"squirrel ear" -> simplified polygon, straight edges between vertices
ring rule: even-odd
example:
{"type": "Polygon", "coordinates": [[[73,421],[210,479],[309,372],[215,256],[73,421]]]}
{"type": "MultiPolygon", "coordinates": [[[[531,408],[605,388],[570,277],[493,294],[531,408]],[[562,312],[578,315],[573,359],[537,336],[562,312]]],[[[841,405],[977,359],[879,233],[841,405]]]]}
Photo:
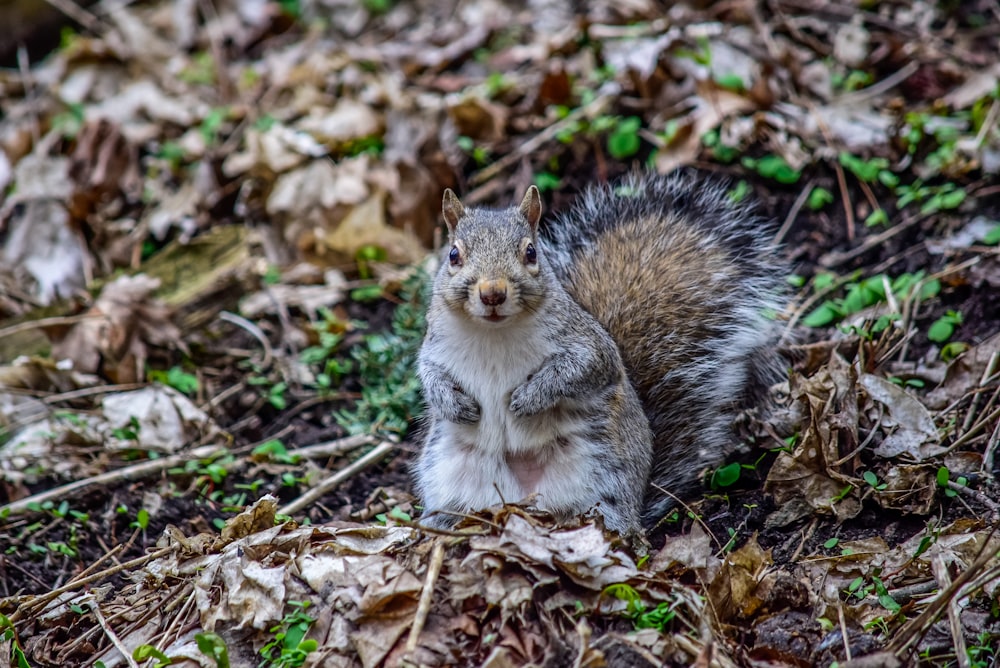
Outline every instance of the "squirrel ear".
{"type": "Polygon", "coordinates": [[[527,220],[533,232],[535,231],[540,220],[542,211],[541,201],[539,191],[535,185],[531,185],[528,189],[519,207],[520,212],[527,220]]]}
{"type": "Polygon", "coordinates": [[[450,188],[446,188],[443,195],[442,206],[442,213],[450,233],[454,233],[459,220],[465,213],[464,207],[456,195],[450,188]]]}

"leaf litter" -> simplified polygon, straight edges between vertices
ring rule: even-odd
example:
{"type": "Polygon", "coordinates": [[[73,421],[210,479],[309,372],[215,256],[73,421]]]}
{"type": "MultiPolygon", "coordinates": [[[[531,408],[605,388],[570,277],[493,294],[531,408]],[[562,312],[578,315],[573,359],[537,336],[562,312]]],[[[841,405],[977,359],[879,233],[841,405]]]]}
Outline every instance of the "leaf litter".
{"type": "Polygon", "coordinates": [[[998,656],[999,496],[994,476],[1000,426],[997,315],[1000,76],[982,2],[949,9],[920,2],[852,7],[787,0],[700,8],[639,2],[582,8],[469,0],[448,11],[432,3],[154,3],[82,9],[85,29],[40,62],[0,71],[0,234],[3,238],[0,415],[3,658],[35,665],[136,665],[149,657],[177,665],[480,665],[493,666],[820,665],[987,664],[998,656]],[[420,277],[398,266],[419,264],[436,241],[436,209],[443,188],[468,186],[467,201],[498,203],[530,182],[546,183],[557,209],[584,183],[618,175],[643,161],[661,171],[690,165],[744,179],[776,219],[803,289],[788,309],[793,322],[825,308],[822,326],[794,328],[789,381],[773,391],[776,408],[767,424],[753,424],[738,482],[689,501],[645,544],[625,544],[588,517],[560,525],[527,507],[507,506],[467,517],[454,532],[433,533],[414,523],[404,460],[418,445],[416,390],[397,381],[419,340],[420,277]],[[943,318],[954,335],[932,340],[929,325],[943,318]]]}

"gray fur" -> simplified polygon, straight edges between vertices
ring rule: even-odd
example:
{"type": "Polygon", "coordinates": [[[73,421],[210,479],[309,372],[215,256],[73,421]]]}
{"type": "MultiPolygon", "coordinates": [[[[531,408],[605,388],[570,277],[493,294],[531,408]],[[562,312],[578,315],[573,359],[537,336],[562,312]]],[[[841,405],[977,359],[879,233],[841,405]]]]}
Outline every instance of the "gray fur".
{"type": "Polygon", "coordinates": [[[760,405],[765,389],[780,377],[784,364],[776,348],[780,327],[770,314],[784,309],[784,269],[769,241],[774,229],[744,204],[730,204],[723,184],[708,182],[701,176],[679,173],[668,176],[634,174],[616,185],[588,188],[572,209],[542,228],[548,260],[567,289],[616,339],[645,408],[653,433],[653,463],[643,522],[647,527],[657,523],[676,502],[661,489],[683,498],[699,486],[705,470],[719,464],[738,445],[731,425],[740,412],[760,405]],[[632,289],[633,298],[623,296],[632,289]]]}
{"type": "Polygon", "coordinates": [[[446,527],[455,517],[434,512],[461,513],[538,492],[537,504],[561,515],[580,513],[596,505],[611,529],[630,532],[656,524],[675,502],[697,488],[706,469],[715,466],[737,446],[731,423],[741,412],[759,405],[765,389],[779,376],[784,363],[775,348],[779,325],[766,314],[782,310],[784,269],[769,242],[770,225],[745,206],[729,203],[724,186],[690,175],[643,175],[631,175],[616,185],[589,188],[570,211],[536,230],[541,211],[537,190],[530,189],[519,206],[503,210],[466,209],[449,190],[442,204],[452,243],[461,250],[461,266],[452,266],[445,248],[428,316],[428,333],[420,353],[420,372],[430,413],[428,436],[416,468],[417,485],[430,523],[446,527]],[[537,251],[537,266],[524,262],[527,242],[537,251]],[[501,312],[508,317],[494,324],[483,317],[501,312]]]}
{"type": "Polygon", "coordinates": [[[519,207],[504,210],[468,209],[445,194],[452,243],[461,249],[461,266],[451,266],[451,245],[444,250],[428,314],[428,332],[419,355],[419,370],[431,416],[427,438],[415,470],[417,486],[430,523],[446,527],[459,514],[504,501],[516,501],[535,495],[534,503],[561,516],[583,513],[596,505],[610,529],[624,533],[636,532],[651,452],[649,427],[638,398],[628,381],[619,351],[607,332],[564,291],[538,245],[535,226],[541,212],[537,190],[530,189],[519,207]],[[506,286],[506,300],[497,307],[486,306],[478,291],[485,284],[506,286]],[[537,263],[525,262],[525,244],[536,245],[537,263]],[[499,323],[485,319],[505,315],[499,323]]]}

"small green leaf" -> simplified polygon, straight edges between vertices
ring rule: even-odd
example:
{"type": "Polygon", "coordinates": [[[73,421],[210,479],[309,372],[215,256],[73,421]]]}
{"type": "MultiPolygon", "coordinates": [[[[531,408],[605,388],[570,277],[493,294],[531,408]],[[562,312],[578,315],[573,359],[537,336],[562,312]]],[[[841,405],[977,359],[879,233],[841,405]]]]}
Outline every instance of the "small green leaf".
{"type": "Polygon", "coordinates": [[[958,341],[947,342],[942,348],[940,355],[941,359],[946,362],[949,362],[968,350],[970,346],[966,343],[958,341]]]}
{"type": "Polygon", "coordinates": [[[739,92],[745,91],[746,87],[744,82],[740,76],[736,74],[727,74],[715,77],[715,81],[721,87],[739,92]]]}
{"type": "MultiPolygon", "coordinates": [[[[770,178],[780,183],[787,184],[792,184],[797,182],[801,176],[801,172],[792,168],[783,158],[777,155],[767,155],[755,161],[750,160],[749,165],[765,178],[770,178]]],[[[744,165],[749,164],[744,158],[744,165]]]]}
{"type": "Polygon", "coordinates": [[[865,471],[863,475],[863,479],[870,485],[874,487],[878,485],[878,479],[875,473],[871,471],[865,471]]]}
{"type": "Polygon", "coordinates": [[[986,245],[993,246],[1000,244],[1000,224],[997,224],[987,231],[982,240],[982,243],[986,245]]]}
{"type": "Polygon", "coordinates": [[[949,468],[942,466],[938,468],[936,476],[937,484],[942,487],[947,487],[950,477],[949,468]]]}
{"type": "Polygon", "coordinates": [[[714,488],[726,488],[736,483],[740,476],[741,467],[738,462],[734,462],[719,468],[713,473],[711,483],[714,488]]]}
{"type": "Polygon", "coordinates": [[[833,284],[836,279],[835,275],[829,272],[825,272],[814,275],[813,284],[815,290],[819,291],[825,289],[833,284]]]}
{"type": "Polygon", "coordinates": [[[199,651],[214,660],[217,668],[229,668],[230,664],[228,656],[228,650],[224,639],[215,633],[196,633],[195,638],[199,651]]]}
{"type": "Polygon", "coordinates": [[[786,277],[786,282],[793,287],[800,288],[804,286],[806,282],[805,277],[795,274],[793,274],[786,277]]]}
{"type": "Polygon", "coordinates": [[[941,283],[939,279],[932,279],[922,284],[920,291],[920,296],[921,300],[926,300],[935,297],[940,293],[941,287],[941,283]]]}
{"type": "Polygon", "coordinates": [[[955,326],[954,322],[945,316],[943,316],[933,323],[928,330],[927,335],[928,339],[935,342],[942,343],[948,340],[954,332],[955,326]]]}
{"type": "Polygon", "coordinates": [[[832,203],[834,199],[832,192],[822,187],[814,187],[807,199],[807,205],[810,210],[817,211],[832,203]]]}
{"type": "Polygon", "coordinates": [[[843,316],[842,312],[832,301],[826,301],[814,310],[802,320],[803,324],[808,327],[820,327],[825,326],[840,320],[843,316]]]}
{"type": "Polygon", "coordinates": [[[884,209],[879,208],[875,210],[865,219],[864,224],[867,227],[873,227],[877,225],[886,225],[889,221],[888,216],[884,209]]]}
{"type": "Polygon", "coordinates": [[[835,547],[839,543],[839,539],[835,537],[829,539],[825,542],[823,546],[827,549],[831,549],[835,547]]]}

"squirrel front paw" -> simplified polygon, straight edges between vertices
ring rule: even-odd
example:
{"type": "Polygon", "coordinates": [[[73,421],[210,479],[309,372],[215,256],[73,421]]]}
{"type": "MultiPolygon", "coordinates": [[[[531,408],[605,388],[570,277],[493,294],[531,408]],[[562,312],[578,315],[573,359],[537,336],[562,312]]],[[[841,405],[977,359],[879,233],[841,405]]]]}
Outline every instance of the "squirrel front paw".
{"type": "Polygon", "coordinates": [[[438,407],[442,418],[450,422],[461,424],[471,424],[480,421],[481,410],[479,404],[474,398],[462,391],[456,388],[449,398],[449,401],[438,407]]]}
{"type": "Polygon", "coordinates": [[[512,414],[518,417],[529,417],[538,414],[554,405],[552,398],[545,398],[529,381],[518,387],[512,392],[509,407],[512,414]]]}

